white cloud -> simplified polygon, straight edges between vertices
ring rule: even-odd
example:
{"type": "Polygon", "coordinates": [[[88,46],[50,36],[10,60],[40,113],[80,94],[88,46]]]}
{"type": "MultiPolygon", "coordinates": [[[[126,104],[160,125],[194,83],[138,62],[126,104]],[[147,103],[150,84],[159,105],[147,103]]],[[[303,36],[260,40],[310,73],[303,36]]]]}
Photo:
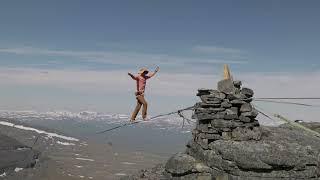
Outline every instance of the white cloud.
{"type": "MultiPolygon", "coordinates": [[[[42,85],[53,86],[64,88],[70,88],[82,90],[92,90],[104,92],[117,92],[121,91],[126,92],[129,90],[134,90],[134,83],[129,77],[126,71],[121,70],[105,71],[76,70],[72,69],[57,70],[45,69],[32,69],[10,68],[0,68],[0,84],[42,85]]],[[[256,91],[256,96],[263,97],[292,96],[318,96],[318,92],[320,92],[320,85],[316,82],[320,82],[320,72],[308,72],[304,73],[240,73],[242,74],[233,73],[235,79],[243,80],[243,83],[256,91]]],[[[149,81],[153,93],[157,94],[166,95],[169,89],[171,95],[187,95],[194,94],[195,90],[202,87],[211,88],[215,88],[217,83],[222,77],[222,75],[216,74],[176,73],[166,73],[160,71],[158,75],[153,79],[149,81]]]]}
{"type": "Polygon", "coordinates": [[[170,65],[171,67],[175,67],[183,65],[188,66],[194,66],[192,64],[197,63],[201,66],[201,64],[222,64],[226,63],[231,64],[242,64],[248,62],[244,60],[231,60],[221,59],[201,58],[176,56],[164,54],[136,53],[138,52],[122,52],[100,51],[85,51],[63,50],[53,50],[40,48],[28,47],[21,47],[19,48],[0,48],[0,53],[10,53],[20,55],[33,55],[54,56],[69,57],[73,57],[77,58],[82,61],[103,63],[125,65],[137,65],[142,66],[164,65],[170,65]]]}
{"type": "MultiPolygon", "coordinates": [[[[320,72],[319,72],[289,73],[252,73],[242,74],[237,77],[243,81],[245,85],[255,90],[255,97],[319,97],[320,87],[319,80],[320,82],[320,72]]],[[[292,120],[300,119],[310,121],[320,121],[318,117],[320,116],[319,110],[320,100],[291,100],[291,102],[305,103],[306,104],[316,105],[319,107],[307,107],[292,105],[279,104],[275,103],[257,102],[255,103],[261,107],[262,107],[265,112],[269,113],[268,115],[272,117],[275,114],[280,114],[292,120]]],[[[265,122],[272,123],[271,121],[261,116],[259,118],[263,118],[265,122]]],[[[276,117],[272,119],[277,120],[276,117]]]]}
{"type": "MultiPolygon", "coordinates": [[[[134,91],[135,87],[135,82],[128,76],[126,71],[100,71],[78,70],[59,70],[17,69],[2,68],[0,71],[0,84],[5,85],[16,85],[14,84],[25,85],[50,86],[54,87],[70,89],[84,92],[89,91],[100,93],[125,93],[129,91],[134,91]]],[[[195,88],[204,84],[212,79],[212,77],[205,75],[199,75],[195,76],[191,74],[181,74],[159,73],[156,78],[150,81],[150,86],[154,86],[152,89],[153,94],[164,95],[168,95],[168,90],[170,90],[170,95],[174,96],[176,95],[185,96],[194,93],[195,88]],[[191,82],[194,86],[185,86],[191,82]]]]}
{"type": "Polygon", "coordinates": [[[242,50],[230,48],[228,48],[217,46],[212,46],[200,45],[196,45],[198,46],[194,46],[192,50],[195,52],[207,53],[224,54],[242,54],[245,52],[242,50]]]}
{"type": "MultiPolygon", "coordinates": [[[[0,68],[0,82],[1,86],[19,85],[19,87],[30,86],[40,87],[42,86],[58,88],[62,88],[66,90],[84,92],[89,94],[102,95],[106,97],[116,94],[124,95],[129,94],[135,91],[135,82],[129,78],[126,71],[119,70],[117,71],[95,71],[67,69],[63,70],[16,69],[0,68]]],[[[255,97],[319,97],[320,85],[316,82],[320,82],[320,72],[290,73],[239,73],[234,72],[234,77],[243,81],[244,86],[254,89],[255,93],[255,97]]],[[[216,88],[217,81],[221,79],[223,75],[214,74],[168,73],[160,72],[156,77],[148,82],[147,93],[154,98],[167,97],[172,97],[183,100],[188,99],[193,99],[198,88],[216,88]]],[[[289,105],[283,105],[267,103],[258,103],[265,109],[272,113],[281,113],[291,118],[298,119],[316,120],[319,115],[317,108],[306,108],[289,105]]],[[[304,102],[304,103],[319,104],[319,102],[313,101],[304,102]]],[[[10,94],[3,95],[1,96],[10,96],[10,94]]],[[[53,93],[51,96],[55,96],[53,93]]]]}
{"type": "Polygon", "coordinates": [[[256,90],[258,96],[282,97],[286,96],[293,97],[319,96],[320,86],[317,82],[320,82],[320,70],[315,72],[293,72],[283,73],[279,72],[267,73],[243,73],[238,76],[241,79],[252,88],[256,90]]]}

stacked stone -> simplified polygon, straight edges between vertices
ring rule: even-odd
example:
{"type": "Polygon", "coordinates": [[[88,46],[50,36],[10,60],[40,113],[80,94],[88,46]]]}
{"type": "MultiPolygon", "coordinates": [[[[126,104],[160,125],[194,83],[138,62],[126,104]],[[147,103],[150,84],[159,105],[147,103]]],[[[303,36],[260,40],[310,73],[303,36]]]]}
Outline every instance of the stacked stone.
{"type": "Polygon", "coordinates": [[[289,128],[269,127],[260,127],[256,117],[259,114],[251,104],[254,93],[250,88],[242,88],[240,81],[223,80],[218,83],[218,90],[204,89],[200,89],[197,95],[201,98],[201,102],[197,103],[193,117],[197,119],[197,125],[193,133],[193,139],[189,141],[185,152],[176,154],[170,158],[164,166],[158,166],[148,171],[143,171],[135,176],[124,180],[153,179],[161,180],[165,179],[182,180],[210,180],[214,179],[225,180],[271,180],[312,179],[319,180],[320,174],[320,146],[319,139],[302,131],[298,131],[290,126],[289,128]]]}
{"type": "Polygon", "coordinates": [[[242,86],[241,81],[223,80],[218,83],[218,90],[206,89],[199,89],[197,94],[200,98],[201,102],[197,103],[193,117],[197,119],[197,125],[193,132],[193,141],[200,145],[204,149],[208,149],[210,143],[217,140],[233,140],[238,141],[259,140],[261,136],[259,125],[259,122],[255,119],[259,113],[251,104],[254,93],[252,89],[240,87],[242,86]]]}

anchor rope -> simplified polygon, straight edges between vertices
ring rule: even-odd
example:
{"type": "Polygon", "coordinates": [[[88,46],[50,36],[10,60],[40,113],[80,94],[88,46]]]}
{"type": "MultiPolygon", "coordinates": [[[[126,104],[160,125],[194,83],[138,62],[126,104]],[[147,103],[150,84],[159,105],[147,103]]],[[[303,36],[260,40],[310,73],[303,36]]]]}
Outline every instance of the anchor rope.
{"type": "MultiPolygon", "coordinates": [[[[320,107],[320,106],[302,103],[285,101],[275,101],[278,100],[303,100],[320,99],[320,98],[314,97],[301,98],[295,97],[283,98],[279,97],[275,98],[270,97],[272,98],[254,98],[253,101],[260,102],[280,103],[281,104],[289,104],[302,106],[311,107],[320,107]]],[[[196,122],[191,120],[185,117],[182,113],[184,111],[190,110],[194,110],[195,106],[191,106],[186,108],[185,108],[175,111],[169,113],[161,114],[154,116],[149,119],[150,120],[156,119],[160,117],[167,116],[175,114],[178,114],[182,119],[182,128],[184,127],[185,123],[186,122],[190,124],[191,122],[194,123],[196,122]]],[[[135,121],[131,122],[127,122],[114,127],[109,129],[98,132],[96,132],[96,134],[100,134],[115,130],[120,128],[137,124],[146,121],[135,121]]],[[[259,113],[271,120],[275,121],[277,121],[266,114],[262,112],[263,111],[257,109],[259,113]]],[[[256,105],[255,105],[256,107],[258,106],[256,105]]]]}
{"type": "Polygon", "coordinates": [[[254,99],[254,101],[259,102],[268,102],[272,103],[287,104],[298,105],[312,107],[316,107],[318,106],[314,105],[302,103],[295,102],[283,101],[268,100],[260,99],[254,99]]]}
{"type": "MultiPolygon", "coordinates": [[[[177,114],[183,119],[183,127],[184,125],[184,121],[187,121],[188,123],[192,122],[192,120],[185,117],[182,113],[183,111],[192,110],[196,107],[195,106],[191,106],[186,108],[185,108],[175,111],[169,113],[161,114],[154,116],[149,119],[149,121],[153,119],[157,119],[157,118],[170,115],[177,114]]],[[[133,122],[128,122],[117,126],[109,129],[98,132],[95,134],[100,134],[115,130],[116,129],[117,129],[128,126],[136,124],[143,122],[145,121],[135,121],[133,122]]]]}
{"type": "MultiPolygon", "coordinates": [[[[295,127],[303,130],[319,138],[320,138],[320,133],[317,132],[300,124],[287,119],[282,116],[278,114],[274,114],[274,117],[278,118],[279,120],[288,124],[293,127],[295,127]]],[[[260,110],[262,109],[258,109],[256,105],[254,105],[255,109],[261,114],[271,120],[275,121],[275,120],[265,113],[260,110]]]]}
{"type": "Polygon", "coordinates": [[[293,99],[296,100],[319,100],[320,98],[320,97],[264,97],[262,98],[255,98],[255,100],[260,100],[267,99],[265,100],[272,99],[287,100],[293,99]]]}

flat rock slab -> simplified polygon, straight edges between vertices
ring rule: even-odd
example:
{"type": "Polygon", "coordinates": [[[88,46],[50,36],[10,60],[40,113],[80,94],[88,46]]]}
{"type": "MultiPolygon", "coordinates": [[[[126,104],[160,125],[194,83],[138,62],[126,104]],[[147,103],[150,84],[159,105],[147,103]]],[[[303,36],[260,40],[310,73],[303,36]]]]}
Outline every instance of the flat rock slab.
{"type": "Polygon", "coordinates": [[[171,179],[171,176],[167,173],[166,173],[164,165],[160,164],[159,164],[154,167],[150,169],[142,170],[140,170],[137,174],[133,175],[127,176],[120,178],[120,180],[160,180],[171,179]]]}
{"type": "MultiPolygon", "coordinates": [[[[310,129],[319,133],[320,133],[320,122],[300,122],[302,123],[298,123],[310,129]]],[[[293,129],[291,128],[295,128],[293,127],[289,124],[283,124],[279,127],[289,128],[293,129]]],[[[297,129],[300,130],[302,129],[297,129]]]]}
{"type": "Polygon", "coordinates": [[[187,154],[177,154],[168,161],[166,167],[162,166],[158,166],[149,170],[144,170],[136,175],[127,177],[122,179],[129,180],[155,179],[153,180],[174,179],[180,180],[185,179],[203,179],[232,180],[271,180],[312,179],[319,180],[320,174],[320,139],[306,134],[302,131],[286,127],[262,127],[262,136],[260,141],[243,141],[219,140],[209,144],[213,150],[205,150],[191,140],[188,144],[187,154]],[[199,162],[205,163],[198,168],[199,162]],[[181,173],[183,174],[172,174],[169,172],[181,173]]]}
{"type": "Polygon", "coordinates": [[[262,136],[260,141],[234,141],[218,140],[209,144],[209,150],[202,150],[197,147],[190,147],[189,154],[204,161],[206,164],[214,169],[218,169],[222,172],[227,172],[231,175],[237,177],[241,177],[245,179],[249,177],[254,177],[264,179],[272,178],[275,179],[310,179],[320,177],[320,139],[306,134],[300,131],[297,131],[286,128],[278,128],[264,127],[262,131],[262,136]]]}
{"type": "Polygon", "coordinates": [[[5,135],[0,134],[0,150],[14,150],[20,148],[27,147],[16,140],[5,135]]]}
{"type": "Polygon", "coordinates": [[[16,168],[26,168],[33,167],[36,163],[36,159],[38,158],[39,154],[38,152],[34,151],[29,147],[27,146],[22,144],[16,140],[7,136],[0,134],[0,174],[1,174],[8,171],[12,171],[16,168]]]}

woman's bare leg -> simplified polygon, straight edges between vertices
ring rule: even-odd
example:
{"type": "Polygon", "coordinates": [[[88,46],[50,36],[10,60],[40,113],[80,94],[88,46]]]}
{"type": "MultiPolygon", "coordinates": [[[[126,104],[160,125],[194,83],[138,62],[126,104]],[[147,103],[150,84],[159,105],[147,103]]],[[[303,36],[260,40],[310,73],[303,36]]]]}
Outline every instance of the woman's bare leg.
{"type": "Polygon", "coordinates": [[[136,117],[140,110],[142,105],[142,103],[140,103],[139,99],[138,101],[138,96],[137,99],[137,104],[134,111],[133,112],[131,117],[131,121],[135,121],[136,117]]]}
{"type": "Polygon", "coordinates": [[[139,102],[143,105],[142,113],[142,117],[145,121],[147,117],[148,104],[143,95],[142,95],[138,97],[139,102]]]}

